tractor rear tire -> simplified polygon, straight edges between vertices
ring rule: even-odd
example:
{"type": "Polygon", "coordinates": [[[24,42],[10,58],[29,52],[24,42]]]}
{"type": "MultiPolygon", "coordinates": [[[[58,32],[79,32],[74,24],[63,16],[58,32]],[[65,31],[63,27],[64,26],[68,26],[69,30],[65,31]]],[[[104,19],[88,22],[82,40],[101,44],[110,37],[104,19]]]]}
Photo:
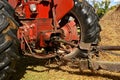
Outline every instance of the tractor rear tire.
{"type": "Polygon", "coordinates": [[[100,34],[101,28],[99,24],[99,19],[96,13],[95,12],[94,8],[86,1],[85,0],[81,0],[83,1],[81,2],[78,0],[74,0],[75,4],[74,8],[70,11],[75,17],[80,25],[81,31],[81,42],[94,44],[97,45],[100,40],[100,34]]]}
{"type": "Polygon", "coordinates": [[[64,59],[65,58],[72,58],[76,57],[87,58],[89,57],[88,52],[93,53],[97,53],[99,52],[95,51],[94,47],[97,46],[100,40],[100,34],[101,28],[99,24],[99,19],[96,13],[95,12],[94,8],[86,1],[84,0],[80,1],[78,0],[74,0],[75,5],[74,6],[72,10],[65,16],[61,22],[68,22],[71,16],[72,18],[73,16],[74,21],[75,20],[77,28],[81,30],[80,31],[79,33],[78,31],[80,38],[79,48],[75,49],[75,51],[74,51],[69,54],[65,55],[64,59]],[[91,50],[91,45],[94,48],[92,49],[91,50]]]}
{"type": "Polygon", "coordinates": [[[16,61],[17,60],[20,58],[19,55],[19,42],[17,38],[17,32],[18,26],[17,22],[14,18],[13,13],[14,15],[14,9],[12,9],[12,7],[8,4],[6,0],[0,0],[0,80],[7,80],[13,72],[15,72],[15,69],[14,71],[16,61]]]}

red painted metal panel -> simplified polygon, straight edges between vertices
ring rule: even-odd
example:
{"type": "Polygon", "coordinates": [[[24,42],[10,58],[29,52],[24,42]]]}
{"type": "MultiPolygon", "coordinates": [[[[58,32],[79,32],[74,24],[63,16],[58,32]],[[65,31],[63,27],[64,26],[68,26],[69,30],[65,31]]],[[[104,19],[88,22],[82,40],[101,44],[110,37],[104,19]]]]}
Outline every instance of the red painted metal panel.
{"type": "Polygon", "coordinates": [[[25,17],[28,18],[32,18],[30,17],[31,13],[29,7],[29,5],[25,5],[24,7],[25,13],[25,17]]]}
{"type": "Polygon", "coordinates": [[[30,2],[26,2],[28,3],[24,3],[24,7],[26,18],[33,18],[31,16],[33,15],[31,14],[35,14],[37,15],[33,17],[36,18],[49,18],[50,4],[45,5],[47,4],[46,3],[42,3],[30,2]],[[31,13],[33,12],[31,11],[30,10],[30,6],[31,4],[35,4],[36,6],[36,12],[31,13]]]}
{"type": "Polygon", "coordinates": [[[74,25],[76,25],[74,21],[70,21],[70,22],[66,24],[66,25],[62,27],[63,32],[64,30],[65,39],[66,41],[79,40],[79,37],[77,31],[77,27],[74,25]]]}
{"type": "Polygon", "coordinates": [[[64,16],[65,16],[65,14],[69,12],[73,7],[74,5],[74,1],[72,0],[54,0],[54,2],[56,6],[56,16],[57,20],[56,18],[57,22],[59,20],[64,16]]]}
{"type": "Polygon", "coordinates": [[[24,8],[23,12],[25,10],[26,19],[27,18],[31,18],[32,12],[30,10],[30,4],[35,4],[37,8],[36,11],[37,9],[36,13],[36,17],[35,15],[34,18],[50,18],[50,14],[52,14],[51,10],[53,9],[50,9],[54,6],[55,6],[56,20],[58,21],[59,20],[72,9],[74,5],[74,1],[72,0],[52,0],[54,1],[54,5],[50,5],[50,2],[52,4],[51,0],[48,0],[48,3],[43,1],[44,2],[37,3],[39,2],[30,2],[32,1],[28,2],[26,2],[24,3],[23,1],[24,8]]]}
{"type": "Polygon", "coordinates": [[[46,45],[45,41],[50,39],[50,35],[52,34],[53,28],[51,24],[52,23],[52,19],[37,19],[39,20],[35,20],[35,24],[37,28],[37,32],[35,33],[37,33],[37,37],[40,41],[39,42],[41,47],[46,47],[46,45]]]}
{"type": "Polygon", "coordinates": [[[14,8],[17,6],[18,0],[8,0],[9,4],[14,8]]]}
{"type": "Polygon", "coordinates": [[[37,18],[49,18],[50,5],[48,4],[49,5],[39,4],[37,6],[37,11],[38,13],[37,18]]]}

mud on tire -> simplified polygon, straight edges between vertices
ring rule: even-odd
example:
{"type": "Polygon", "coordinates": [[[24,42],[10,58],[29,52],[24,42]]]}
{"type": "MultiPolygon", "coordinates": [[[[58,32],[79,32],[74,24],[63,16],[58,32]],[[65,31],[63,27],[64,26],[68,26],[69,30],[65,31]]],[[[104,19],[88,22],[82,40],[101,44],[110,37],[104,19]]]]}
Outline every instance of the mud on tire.
{"type": "Polygon", "coordinates": [[[10,75],[14,72],[16,71],[14,69],[16,60],[20,59],[19,58],[18,54],[19,52],[19,43],[17,37],[16,37],[18,25],[14,18],[13,13],[14,15],[14,10],[12,8],[7,2],[6,0],[0,0],[0,80],[7,80],[10,75]]]}

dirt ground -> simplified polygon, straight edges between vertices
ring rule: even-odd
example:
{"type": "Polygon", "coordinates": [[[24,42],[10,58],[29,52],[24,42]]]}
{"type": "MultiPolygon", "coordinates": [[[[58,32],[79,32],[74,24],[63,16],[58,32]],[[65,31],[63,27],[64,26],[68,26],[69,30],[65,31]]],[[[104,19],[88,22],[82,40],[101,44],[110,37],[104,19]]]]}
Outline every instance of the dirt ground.
{"type": "MultiPolygon", "coordinates": [[[[48,68],[44,66],[45,62],[46,61],[30,58],[25,57],[19,62],[17,68],[17,74],[14,74],[14,78],[13,76],[12,80],[120,80],[120,73],[118,73],[106,71],[101,70],[96,72],[97,73],[92,73],[91,71],[87,70],[83,72],[79,72],[79,70],[77,69],[70,68],[69,66],[55,67],[48,68]]],[[[100,23],[102,28],[101,37],[101,41],[100,45],[120,45],[120,9],[117,10],[116,9],[109,11],[100,21],[100,23]]],[[[111,61],[120,61],[120,56],[117,57],[112,55],[108,55],[108,53],[106,52],[100,52],[101,56],[101,59],[103,59],[111,61]],[[105,57],[106,56],[108,57],[105,57]]],[[[120,54],[120,52],[115,52],[119,54],[120,54]]]]}

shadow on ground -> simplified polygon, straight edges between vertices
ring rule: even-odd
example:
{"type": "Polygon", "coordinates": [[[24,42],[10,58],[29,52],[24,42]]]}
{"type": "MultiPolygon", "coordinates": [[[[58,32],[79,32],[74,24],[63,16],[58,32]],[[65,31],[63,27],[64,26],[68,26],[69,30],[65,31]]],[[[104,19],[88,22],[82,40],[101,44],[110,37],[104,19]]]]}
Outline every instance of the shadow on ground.
{"type": "Polygon", "coordinates": [[[70,74],[78,75],[83,76],[81,75],[85,76],[83,75],[90,77],[88,76],[102,77],[114,80],[120,80],[120,76],[109,74],[105,73],[105,74],[96,73],[90,72],[86,72],[72,71],[64,69],[62,69],[59,67],[50,67],[45,70],[40,70],[40,71],[32,69],[32,68],[27,69],[28,66],[34,66],[32,67],[40,66],[45,67],[46,60],[45,62],[45,60],[41,60],[29,57],[25,57],[21,59],[17,64],[16,69],[17,71],[14,75],[10,80],[18,80],[22,79],[25,74],[26,74],[26,70],[29,70],[35,72],[48,72],[50,70],[59,70],[63,72],[68,72],[70,74]]]}

